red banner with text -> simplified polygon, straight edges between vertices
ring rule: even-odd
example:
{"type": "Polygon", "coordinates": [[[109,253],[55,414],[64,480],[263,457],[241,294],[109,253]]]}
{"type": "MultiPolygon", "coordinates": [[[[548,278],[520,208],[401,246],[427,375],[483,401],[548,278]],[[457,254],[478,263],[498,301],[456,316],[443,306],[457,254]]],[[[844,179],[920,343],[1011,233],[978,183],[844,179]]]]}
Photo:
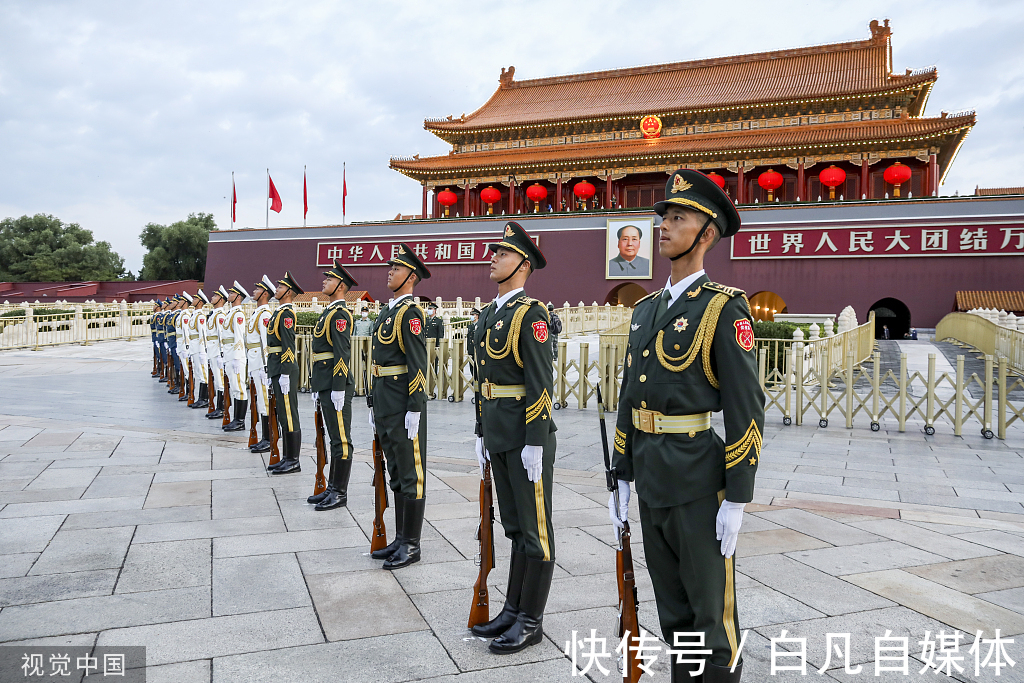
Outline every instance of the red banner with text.
{"type": "MultiPolygon", "coordinates": [[[[487,245],[496,241],[494,237],[461,237],[456,238],[409,241],[405,242],[422,262],[428,265],[461,264],[483,264],[491,262],[487,245]]],[[[341,240],[330,242],[319,242],[317,252],[317,267],[331,267],[335,259],[339,259],[344,266],[382,265],[397,255],[401,241],[375,240],[341,240]]],[[[533,240],[539,244],[538,238],[534,235],[533,240]]]]}

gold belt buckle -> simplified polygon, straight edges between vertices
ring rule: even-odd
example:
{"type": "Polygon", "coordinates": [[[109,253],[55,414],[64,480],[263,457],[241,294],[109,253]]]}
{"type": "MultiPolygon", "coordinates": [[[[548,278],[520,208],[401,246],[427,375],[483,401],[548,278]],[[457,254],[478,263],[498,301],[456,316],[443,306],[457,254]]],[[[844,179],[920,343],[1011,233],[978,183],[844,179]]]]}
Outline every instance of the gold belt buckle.
{"type": "Polygon", "coordinates": [[[491,390],[495,385],[489,382],[490,381],[485,381],[481,386],[481,394],[485,400],[492,400],[492,394],[491,390]]]}
{"type": "Polygon", "coordinates": [[[654,424],[655,424],[654,415],[654,411],[643,409],[639,409],[638,414],[641,430],[650,433],[655,433],[654,424]]]}
{"type": "Polygon", "coordinates": [[[380,377],[379,372],[380,366],[374,363],[371,367],[371,375],[374,377],[380,377]]]}

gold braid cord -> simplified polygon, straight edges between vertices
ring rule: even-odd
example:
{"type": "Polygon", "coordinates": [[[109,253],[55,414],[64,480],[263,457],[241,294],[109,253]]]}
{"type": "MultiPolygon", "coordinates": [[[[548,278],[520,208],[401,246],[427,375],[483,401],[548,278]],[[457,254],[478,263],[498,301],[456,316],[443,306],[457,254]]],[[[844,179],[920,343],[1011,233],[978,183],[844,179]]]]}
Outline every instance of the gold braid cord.
{"type": "Polygon", "coordinates": [[[614,438],[614,447],[616,451],[623,454],[625,453],[626,437],[625,433],[620,430],[621,429],[616,428],[614,438]]]}
{"type": "Polygon", "coordinates": [[[526,414],[526,423],[528,424],[539,416],[543,415],[546,409],[548,416],[552,409],[552,402],[547,389],[543,389],[541,395],[536,402],[527,409],[526,414]]]}
{"type": "Polygon", "coordinates": [[[321,317],[314,326],[314,336],[319,338],[325,336],[330,346],[333,347],[333,342],[330,334],[327,334],[327,330],[329,329],[333,315],[333,311],[331,311],[325,316],[321,317]]]}
{"type": "Polygon", "coordinates": [[[421,390],[425,391],[425,378],[421,369],[409,384],[409,395],[414,394],[417,390],[421,390]]]}
{"type": "Polygon", "coordinates": [[[499,360],[507,357],[510,351],[514,354],[517,365],[522,368],[523,364],[519,351],[519,336],[523,320],[531,305],[527,303],[518,308],[514,314],[511,326],[504,346],[499,350],[491,349],[490,334],[486,334],[486,349],[488,354],[492,359],[499,360]]]}
{"type": "Polygon", "coordinates": [[[671,356],[664,351],[664,329],[658,332],[655,348],[659,361],[664,368],[673,372],[681,372],[690,366],[699,354],[702,358],[703,368],[709,382],[715,389],[719,388],[719,383],[712,370],[710,356],[716,327],[721,311],[730,298],[727,294],[716,294],[707,307],[693,338],[690,348],[682,356],[671,356]]]}
{"type": "Polygon", "coordinates": [[[404,341],[401,329],[404,314],[409,305],[405,304],[396,312],[395,323],[390,334],[385,337],[383,333],[384,325],[381,325],[378,329],[377,337],[379,342],[385,345],[389,345],[393,343],[397,337],[400,349],[403,353],[405,352],[404,341]]]}
{"type": "Polygon", "coordinates": [[[754,419],[751,423],[743,437],[735,443],[727,447],[725,452],[726,470],[742,462],[749,452],[753,449],[755,456],[759,459],[762,445],[762,438],[754,419]]]}

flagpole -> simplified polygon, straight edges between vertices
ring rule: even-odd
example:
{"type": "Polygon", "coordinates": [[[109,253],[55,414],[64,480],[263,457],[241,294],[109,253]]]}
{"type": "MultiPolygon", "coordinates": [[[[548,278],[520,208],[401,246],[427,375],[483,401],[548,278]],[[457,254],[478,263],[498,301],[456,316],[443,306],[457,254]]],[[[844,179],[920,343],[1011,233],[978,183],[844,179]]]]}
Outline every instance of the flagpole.
{"type": "Polygon", "coordinates": [[[233,230],[235,221],[234,208],[235,185],[234,184],[234,174],[232,171],[231,175],[232,179],[232,191],[231,196],[229,199],[229,213],[231,220],[231,229],[233,230]]]}
{"type": "Polygon", "coordinates": [[[303,225],[304,229],[306,226],[306,212],[307,210],[306,205],[307,201],[306,192],[306,165],[304,165],[303,179],[304,183],[303,192],[304,212],[303,225]]]}
{"type": "Polygon", "coordinates": [[[266,211],[266,220],[265,227],[269,229],[269,201],[270,183],[269,168],[267,168],[267,189],[265,201],[266,211]]]}
{"type": "Polygon", "coordinates": [[[346,164],[343,161],[343,227],[346,223],[345,212],[345,204],[347,188],[346,181],[345,168],[346,164]]]}

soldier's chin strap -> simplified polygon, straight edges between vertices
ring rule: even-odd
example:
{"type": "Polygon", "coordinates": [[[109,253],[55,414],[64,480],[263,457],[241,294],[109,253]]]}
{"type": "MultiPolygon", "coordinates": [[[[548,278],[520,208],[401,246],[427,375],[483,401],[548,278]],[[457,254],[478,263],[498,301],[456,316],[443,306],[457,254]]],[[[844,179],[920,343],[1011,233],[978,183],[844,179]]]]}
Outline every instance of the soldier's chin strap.
{"type": "Polygon", "coordinates": [[[523,264],[527,261],[527,257],[523,257],[517,266],[511,271],[510,275],[498,281],[498,284],[502,284],[512,278],[519,270],[523,264]]]}
{"type": "Polygon", "coordinates": [[[408,280],[415,272],[414,270],[410,269],[410,271],[406,277],[402,282],[398,288],[391,291],[395,292],[399,291],[404,287],[408,280]]]}
{"type": "Polygon", "coordinates": [[[690,247],[685,251],[673,257],[669,257],[671,261],[677,260],[693,251],[693,250],[701,239],[707,228],[713,219],[710,214],[695,238],[690,247]]]}

